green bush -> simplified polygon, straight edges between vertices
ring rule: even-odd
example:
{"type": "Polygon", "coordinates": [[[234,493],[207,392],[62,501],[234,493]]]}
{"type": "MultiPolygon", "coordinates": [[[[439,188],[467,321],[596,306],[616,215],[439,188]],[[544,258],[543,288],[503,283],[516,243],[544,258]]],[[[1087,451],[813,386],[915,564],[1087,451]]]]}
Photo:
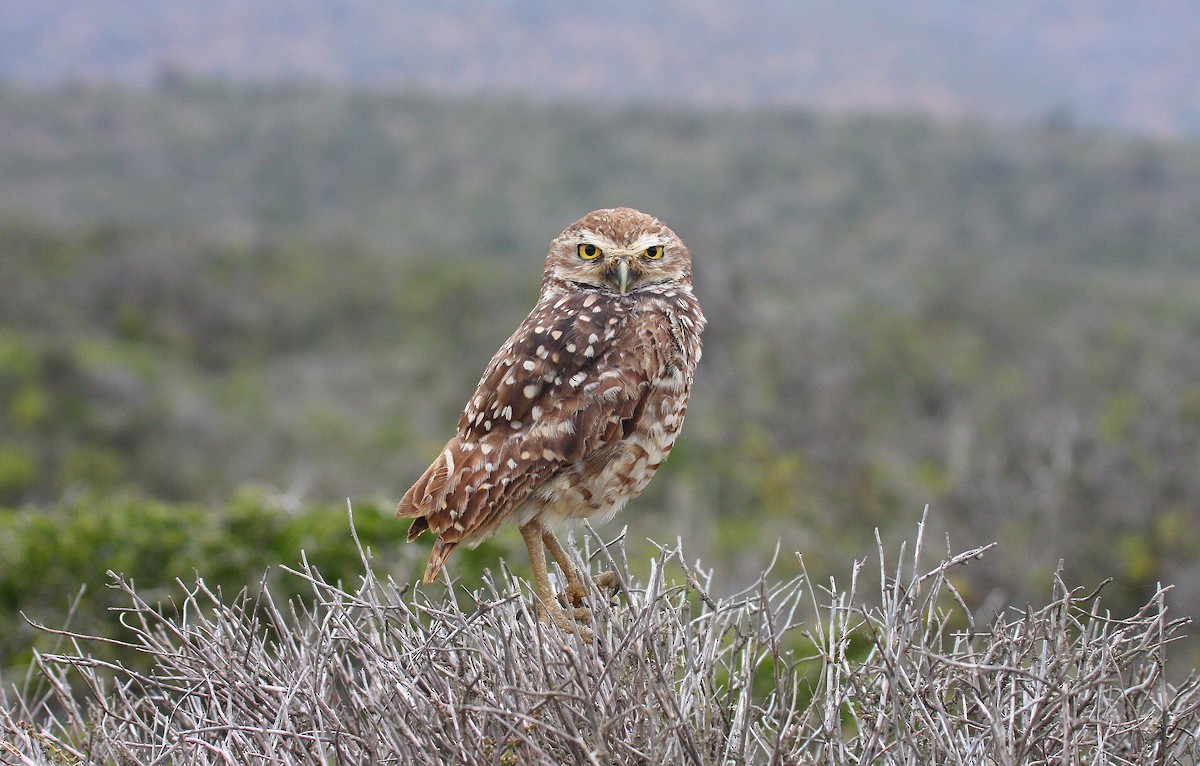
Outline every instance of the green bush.
{"type": "MultiPolygon", "coordinates": [[[[163,599],[181,581],[201,577],[211,588],[233,594],[250,584],[264,583],[286,598],[301,584],[279,576],[274,567],[299,564],[303,557],[332,582],[359,577],[362,569],[344,504],[315,504],[296,509],[264,491],[247,489],[219,507],[196,503],[171,504],[127,494],[114,495],[82,494],[53,507],[0,510],[0,668],[26,665],[36,633],[20,615],[51,628],[63,628],[73,594],[81,594],[70,619],[70,628],[109,637],[119,632],[118,613],[111,610],[125,601],[111,586],[110,572],[136,585],[148,599],[163,599]]],[[[362,502],[355,508],[354,521],[360,540],[393,567],[397,576],[414,576],[425,548],[404,545],[405,525],[392,517],[390,508],[362,502]]],[[[463,566],[470,567],[471,557],[463,557],[463,566]]]]}
{"type": "MultiPolygon", "coordinates": [[[[354,582],[362,573],[361,558],[353,538],[346,505],[333,503],[299,505],[258,488],[245,488],[224,504],[168,503],[129,494],[81,494],[55,506],[0,509],[0,669],[26,666],[33,645],[47,646],[51,639],[35,630],[21,615],[48,628],[61,628],[69,622],[70,629],[112,638],[121,630],[115,607],[125,604],[124,596],[111,588],[114,575],[135,584],[146,599],[163,599],[182,582],[200,577],[211,589],[231,594],[265,585],[278,597],[288,599],[304,587],[302,582],[279,575],[278,566],[297,566],[305,560],[331,582],[354,582]],[[80,594],[72,612],[73,594],[80,594]]],[[[423,569],[428,544],[405,544],[406,524],[393,518],[391,504],[360,502],[354,506],[353,521],[360,543],[374,553],[379,564],[400,580],[416,579],[423,569]]],[[[504,536],[475,550],[455,554],[454,574],[476,578],[511,541],[504,536]]],[[[137,663],[133,656],[110,647],[112,656],[137,663]]]]}

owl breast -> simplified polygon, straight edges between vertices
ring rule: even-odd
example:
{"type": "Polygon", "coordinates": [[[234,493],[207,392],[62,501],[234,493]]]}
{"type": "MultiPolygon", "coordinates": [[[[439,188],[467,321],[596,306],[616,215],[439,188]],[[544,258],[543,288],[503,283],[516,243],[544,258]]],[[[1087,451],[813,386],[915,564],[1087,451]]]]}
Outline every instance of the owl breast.
{"type": "Polygon", "coordinates": [[[628,501],[641,493],[671,452],[685,418],[694,369],[700,357],[699,333],[703,320],[690,294],[667,293],[642,295],[621,325],[622,332],[612,347],[595,365],[599,375],[610,369],[644,370],[648,373],[633,411],[621,420],[612,440],[581,460],[558,471],[533,494],[520,516],[560,519],[596,518],[604,521],[619,512],[628,501]]]}
{"type": "Polygon", "coordinates": [[[594,455],[588,462],[564,469],[544,484],[531,499],[535,516],[563,519],[598,517],[600,521],[606,520],[621,510],[628,501],[641,493],[673,448],[679,428],[666,425],[665,421],[682,422],[681,412],[686,408],[686,392],[660,397],[657,405],[651,404],[647,409],[662,413],[664,423],[643,429],[636,429],[628,436],[594,455]]]}

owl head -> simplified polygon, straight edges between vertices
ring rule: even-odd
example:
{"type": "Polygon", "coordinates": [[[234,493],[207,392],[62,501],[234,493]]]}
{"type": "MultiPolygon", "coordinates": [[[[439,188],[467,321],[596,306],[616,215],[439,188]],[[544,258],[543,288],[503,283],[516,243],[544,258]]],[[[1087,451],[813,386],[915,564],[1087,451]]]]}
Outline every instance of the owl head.
{"type": "Polygon", "coordinates": [[[553,289],[558,291],[595,290],[623,295],[635,295],[640,291],[663,285],[685,286],[691,284],[691,261],[688,249],[674,232],[654,217],[631,208],[612,208],[593,211],[566,228],[551,244],[546,261],[542,290],[553,289]]]}

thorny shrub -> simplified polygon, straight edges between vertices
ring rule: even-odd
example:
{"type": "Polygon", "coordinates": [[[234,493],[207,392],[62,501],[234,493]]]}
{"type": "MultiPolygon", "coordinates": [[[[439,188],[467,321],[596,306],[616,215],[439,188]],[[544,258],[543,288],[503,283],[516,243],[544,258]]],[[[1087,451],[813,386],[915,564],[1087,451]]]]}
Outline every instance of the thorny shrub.
{"type": "Polygon", "coordinates": [[[0,711],[0,764],[345,763],[450,764],[1197,764],[1200,753],[1200,687],[1194,674],[1173,685],[1165,672],[1165,651],[1187,621],[1168,618],[1163,587],[1136,615],[1118,619],[1103,611],[1097,594],[1069,588],[1056,572],[1051,602],[1040,608],[1008,609],[984,621],[973,616],[953,586],[952,575],[992,546],[946,555],[931,569],[922,564],[922,523],[910,552],[903,546],[893,569],[880,543],[878,599],[858,593],[866,562],[856,562],[846,583],[819,584],[806,574],[787,583],[771,583],[768,569],[751,589],[716,599],[712,575],[687,562],[680,547],[662,548],[644,583],[631,576],[621,540],[606,544],[588,528],[578,562],[592,570],[613,568],[623,581],[622,604],[592,594],[594,644],[535,620],[527,584],[507,571],[457,586],[458,598],[379,577],[362,547],[364,574],[354,587],[328,582],[307,562],[290,573],[311,588],[311,598],[278,604],[266,588],[228,599],[199,580],[184,586],[169,618],[123,581],[128,644],[152,659],[152,671],[142,672],[93,658],[87,649],[103,639],[61,631],[67,651],[38,655],[24,690],[10,690],[0,711]],[[682,568],[677,582],[666,577],[668,565],[682,568]]]}

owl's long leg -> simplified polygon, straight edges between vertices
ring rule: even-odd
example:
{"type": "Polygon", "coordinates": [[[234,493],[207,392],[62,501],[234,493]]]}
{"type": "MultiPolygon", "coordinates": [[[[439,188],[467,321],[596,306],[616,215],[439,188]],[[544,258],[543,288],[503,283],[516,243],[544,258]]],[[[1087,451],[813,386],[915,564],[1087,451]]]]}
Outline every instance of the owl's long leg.
{"type": "MultiPolygon", "coordinates": [[[[558,603],[550,583],[545,555],[544,530],[538,522],[533,521],[519,528],[525,541],[529,555],[539,602],[539,613],[543,618],[548,617],[561,629],[567,632],[578,632],[581,637],[590,642],[594,637],[592,631],[585,626],[576,623],[558,603]]],[[[561,546],[557,546],[558,550],[562,551],[561,546]]]]}
{"type": "MultiPolygon", "coordinates": [[[[567,598],[569,606],[573,606],[582,609],[582,601],[588,595],[578,571],[565,549],[549,529],[544,529],[542,535],[545,546],[562,569],[568,581],[564,594],[567,598]]],[[[599,587],[615,592],[618,588],[618,579],[615,572],[607,571],[596,575],[593,580],[599,587]]],[[[577,617],[582,616],[577,609],[577,617]]]]}
{"type": "Polygon", "coordinates": [[[543,528],[542,539],[546,548],[562,570],[567,580],[567,586],[564,593],[570,606],[580,607],[586,594],[577,570],[566,551],[553,533],[547,528],[543,528]]]}

